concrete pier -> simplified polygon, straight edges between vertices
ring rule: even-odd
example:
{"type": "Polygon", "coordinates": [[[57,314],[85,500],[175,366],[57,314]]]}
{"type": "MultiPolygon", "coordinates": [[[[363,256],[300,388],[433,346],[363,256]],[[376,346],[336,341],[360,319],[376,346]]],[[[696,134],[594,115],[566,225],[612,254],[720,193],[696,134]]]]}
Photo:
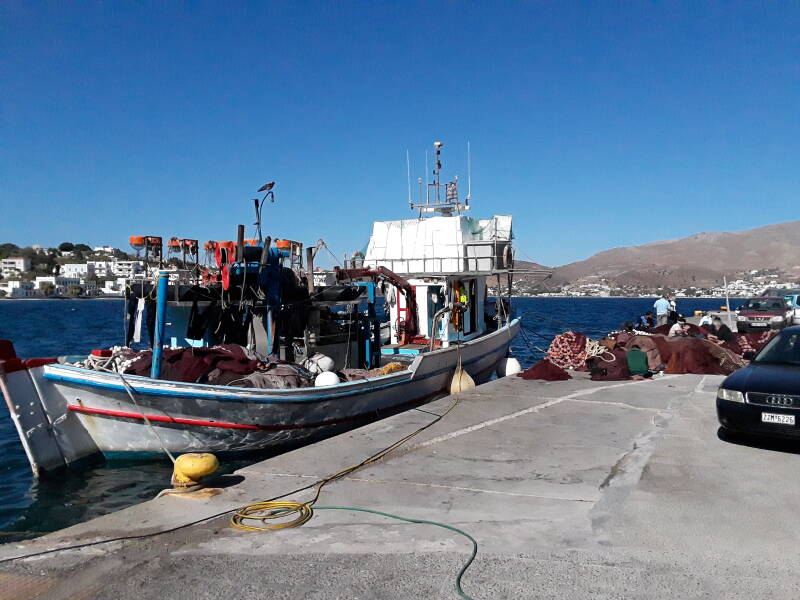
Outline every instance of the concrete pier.
{"type": "MultiPolygon", "coordinates": [[[[582,378],[553,384],[508,377],[461,395],[448,415],[390,456],[324,488],[319,504],[356,506],[455,525],[477,539],[480,553],[462,581],[465,592],[474,598],[790,598],[800,596],[800,575],[792,559],[800,536],[800,521],[794,517],[800,485],[794,446],[723,440],[718,435],[713,398],[721,376],[663,376],[652,381],[601,383],[582,378]]],[[[227,515],[167,533],[54,553],[0,565],[0,598],[200,599],[205,598],[424,598],[455,598],[454,577],[472,549],[465,538],[433,526],[406,523],[357,512],[321,510],[302,528],[252,534],[229,528],[227,515]]],[[[165,497],[29,542],[0,546],[0,559],[115,537],[160,532],[255,501],[289,493],[286,499],[309,500],[310,492],[291,492],[365,458],[434,419],[451,405],[453,398],[446,398],[314,445],[251,466],[222,479],[223,492],[207,499],[165,497]]]]}

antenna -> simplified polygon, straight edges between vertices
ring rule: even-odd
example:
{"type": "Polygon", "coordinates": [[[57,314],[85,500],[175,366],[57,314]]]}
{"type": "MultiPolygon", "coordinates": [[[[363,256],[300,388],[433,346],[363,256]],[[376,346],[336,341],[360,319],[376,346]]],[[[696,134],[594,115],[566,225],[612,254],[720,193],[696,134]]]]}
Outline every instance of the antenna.
{"type": "Polygon", "coordinates": [[[471,199],[471,158],[470,147],[470,143],[468,140],[467,145],[467,158],[468,166],[467,164],[468,172],[468,192],[465,201],[466,206],[469,207],[469,203],[471,199]]]}
{"type": "Polygon", "coordinates": [[[410,165],[410,158],[408,148],[406,152],[407,174],[407,180],[408,198],[408,202],[410,206],[413,210],[413,205],[411,193],[410,165]]]}
{"type": "Polygon", "coordinates": [[[430,203],[429,202],[429,193],[428,170],[428,153],[426,149],[425,154],[425,171],[426,177],[425,175],[426,193],[426,204],[430,203]]]}
{"type": "MultiPolygon", "coordinates": [[[[434,151],[434,162],[432,171],[428,171],[428,152],[425,150],[425,181],[426,191],[424,205],[421,200],[423,182],[422,177],[418,177],[419,191],[418,203],[413,203],[411,199],[410,184],[410,163],[409,154],[407,149],[407,164],[409,183],[409,203],[412,210],[419,209],[420,218],[425,214],[439,213],[443,216],[450,217],[455,213],[459,215],[464,211],[469,210],[469,196],[464,204],[459,200],[458,189],[458,176],[454,177],[452,181],[443,184],[441,180],[442,166],[442,154],[441,150],[444,144],[439,141],[433,143],[434,151]],[[431,203],[431,188],[434,188],[433,192],[434,198],[431,203]],[[444,197],[442,197],[442,188],[444,188],[444,197]],[[432,173],[432,180],[428,179],[432,173]]],[[[470,159],[470,148],[468,143],[468,163],[470,159]]]]}
{"type": "Polygon", "coordinates": [[[442,165],[441,160],[441,148],[443,144],[439,141],[434,142],[435,154],[434,173],[435,179],[434,183],[436,190],[436,203],[439,204],[440,202],[440,174],[442,165]]]}

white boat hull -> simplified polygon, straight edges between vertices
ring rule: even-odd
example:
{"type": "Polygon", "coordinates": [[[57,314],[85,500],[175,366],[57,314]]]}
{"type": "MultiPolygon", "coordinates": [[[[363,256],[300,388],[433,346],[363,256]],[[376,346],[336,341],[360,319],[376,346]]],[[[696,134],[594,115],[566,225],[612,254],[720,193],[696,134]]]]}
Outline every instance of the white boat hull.
{"type": "Polygon", "coordinates": [[[489,379],[520,328],[518,319],[494,332],[455,346],[418,355],[407,371],[328,387],[269,390],[173,382],[137,376],[120,376],[116,374],[52,364],[0,376],[4,383],[4,395],[35,473],[65,466],[99,452],[108,457],[162,452],[162,445],[172,453],[195,451],[214,452],[245,452],[301,445],[352,428],[438,396],[446,390],[460,358],[462,366],[479,384],[489,379]],[[20,410],[22,394],[33,410],[20,410]],[[126,391],[125,382],[129,385],[133,397],[126,391]]]}

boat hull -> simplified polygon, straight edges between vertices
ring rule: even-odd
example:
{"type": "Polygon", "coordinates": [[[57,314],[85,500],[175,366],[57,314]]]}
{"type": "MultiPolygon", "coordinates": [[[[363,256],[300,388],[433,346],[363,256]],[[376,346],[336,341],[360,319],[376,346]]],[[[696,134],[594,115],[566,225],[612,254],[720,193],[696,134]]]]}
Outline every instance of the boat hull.
{"type": "Polygon", "coordinates": [[[33,426],[28,422],[18,428],[33,468],[36,473],[70,464],[97,452],[110,456],[169,451],[175,453],[194,451],[215,452],[246,452],[295,447],[359,426],[444,395],[459,359],[463,367],[479,384],[487,381],[507,353],[510,342],[520,327],[516,320],[494,332],[459,345],[419,355],[407,370],[389,375],[327,387],[269,390],[174,382],[107,373],[54,364],[28,370],[25,375],[30,378],[48,423],[41,426],[54,434],[48,437],[40,436],[33,442],[22,433],[33,426]]]}

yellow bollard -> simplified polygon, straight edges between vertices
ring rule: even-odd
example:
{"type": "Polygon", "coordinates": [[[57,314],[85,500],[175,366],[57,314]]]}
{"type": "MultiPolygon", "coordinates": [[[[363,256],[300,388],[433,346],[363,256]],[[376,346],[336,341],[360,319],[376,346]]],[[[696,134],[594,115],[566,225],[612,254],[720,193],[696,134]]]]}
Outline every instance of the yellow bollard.
{"type": "Polygon", "coordinates": [[[214,473],[219,467],[218,459],[213,454],[207,453],[188,453],[178,456],[175,461],[172,479],[172,484],[174,488],[181,488],[197,486],[202,478],[214,473]]]}

